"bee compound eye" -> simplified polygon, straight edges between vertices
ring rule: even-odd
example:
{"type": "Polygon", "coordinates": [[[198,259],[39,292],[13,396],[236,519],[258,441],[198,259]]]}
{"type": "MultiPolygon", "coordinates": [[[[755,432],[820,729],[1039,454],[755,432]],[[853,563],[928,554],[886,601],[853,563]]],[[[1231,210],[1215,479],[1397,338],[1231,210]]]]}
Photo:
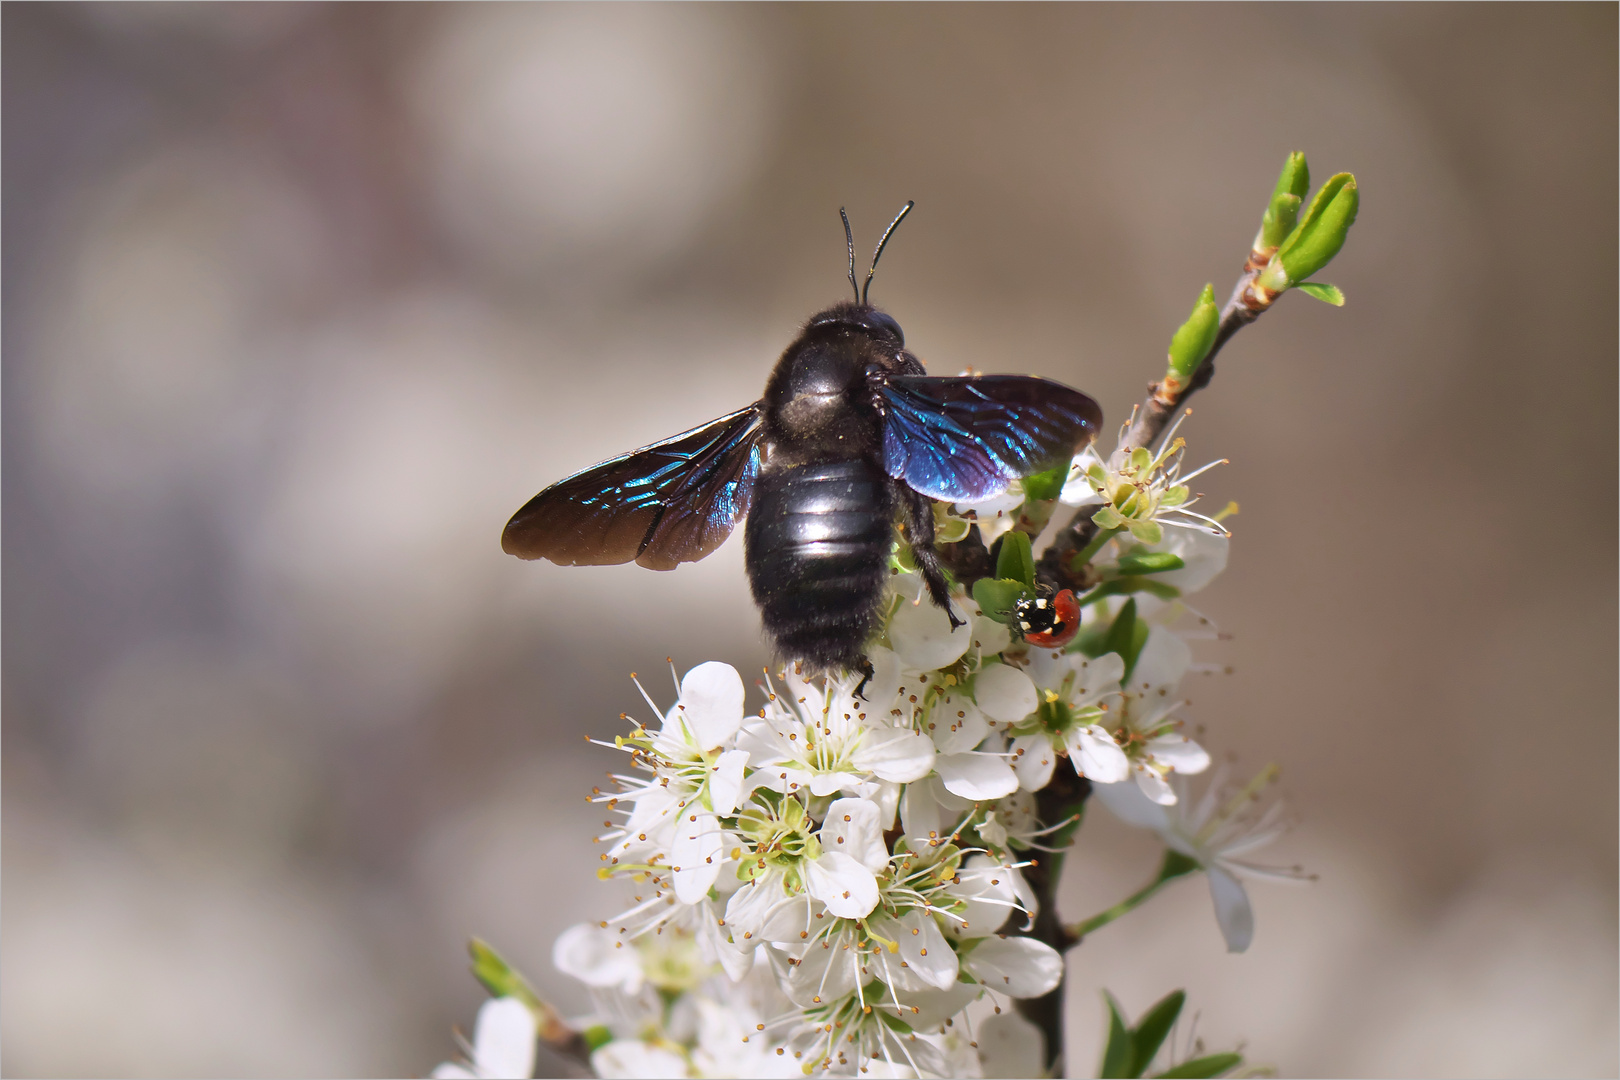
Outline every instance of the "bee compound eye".
{"type": "Polygon", "coordinates": [[[905,341],[903,332],[897,321],[888,315],[880,311],[873,310],[869,314],[866,321],[871,328],[891,335],[899,345],[904,346],[905,341]]]}

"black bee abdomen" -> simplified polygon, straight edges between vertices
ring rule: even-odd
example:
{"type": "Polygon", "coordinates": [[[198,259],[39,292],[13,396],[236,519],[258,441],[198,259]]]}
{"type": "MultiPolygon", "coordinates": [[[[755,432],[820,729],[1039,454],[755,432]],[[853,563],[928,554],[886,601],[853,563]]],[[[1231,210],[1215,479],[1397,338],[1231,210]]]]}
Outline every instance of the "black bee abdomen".
{"type": "Polygon", "coordinates": [[[746,560],[753,596],[761,609],[764,626],[785,658],[806,661],[815,668],[852,668],[860,662],[863,644],[877,626],[893,532],[894,506],[891,480],[871,463],[860,459],[768,469],[758,480],[745,531],[746,560]]]}

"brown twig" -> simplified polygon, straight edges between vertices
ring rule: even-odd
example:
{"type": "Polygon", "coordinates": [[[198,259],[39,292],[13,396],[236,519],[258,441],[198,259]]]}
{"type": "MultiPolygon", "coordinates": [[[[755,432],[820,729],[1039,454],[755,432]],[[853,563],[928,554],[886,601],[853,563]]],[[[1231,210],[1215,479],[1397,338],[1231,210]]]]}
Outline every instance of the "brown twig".
{"type": "MultiPolygon", "coordinates": [[[[1074,942],[1057,911],[1057,891],[1064,859],[1063,852],[1039,852],[1033,864],[1025,869],[1025,878],[1037,897],[1038,909],[1031,930],[1019,934],[1041,941],[1063,955],[1074,942]]],[[[1065,1075],[1064,1001],[1066,977],[1049,993],[1040,997],[1018,1000],[1015,1005],[1020,1014],[1042,1031],[1044,1076],[1060,1077],[1065,1075]]],[[[1037,815],[1042,822],[1055,823],[1080,814],[1092,788],[1089,781],[1077,775],[1066,760],[1060,760],[1048,785],[1036,793],[1037,815]]],[[[1062,831],[1063,840],[1051,845],[1062,848],[1078,824],[1062,831]]]]}
{"type": "MultiPolygon", "coordinates": [[[[1208,385],[1214,374],[1214,361],[1222,346],[1269,307],[1277,296],[1256,281],[1270,259],[1271,251],[1253,250],[1221,316],[1215,340],[1198,369],[1184,387],[1167,380],[1152,383],[1146,400],[1136,409],[1113,455],[1118,462],[1135,447],[1151,447],[1163,434],[1177,412],[1194,393],[1208,385]]],[[[1074,567],[1074,556],[1090,543],[1097,532],[1090,507],[1079,510],[1057,533],[1038,561],[1036,574],[1043,584],[1056,589],[1069,588],[1079,593],[1093,583],[1086,578],[1086,567],[1074,567]]],[[[1079,942],[1063,924],[1056,908],[1056,895],[1063,862],[1063,853],[1045,853],[1025,874],[1039,901],[1038,913],[1029,934],[1062,953],[1079,942]]],[[[1018,1012],[1040,1029],[1044,1038],[1043,1062],[1047,1076],[1063,1076],[1065,1067],[1064,1008],[1065,981],[1044,997],[1018,1001],[1018,1012]]],[[[1049,826],[1081,811],[1090,792],[1090,782],[1060,766],[1048,786],[1036,794],[1038,824],[1049,826]]],[[[1055,836],[1051,846],[1064,848],[1074,829],[1064,829],[1055,836]]]]}
{"type": "Polygon", "coordinates": [[[1067,525],[1058,531],[1037,562],[1036,573],[1038,582],[1056,591],[1069,589],[1078,596],[1095,584],[1086,574],[1087,566],[1074,566],[1074,556],[1088,545],[1096,535],[1098,528],[1091,518],[1095,510],[1094,504],[1077,511],[1067,525]]]}
{"type": "Polygon", "coordinates": [[[940,563],[971,596],[974,582],[983,578],[993,576],[995,564],[994,554],[984,543],[979,528],[976,524],[970,527],[968,535],[959,541],[939,545],[938,551],[940,563]]]}
{"type": "Polygon", "coordinates": [[[1240,330],[1256,320],[1274,301],[1278,294],[1260,285],[1257,280],[1266,263],[1259,260],[1260,252],[1252,252],[1222,314],[1216,337],[1210,350],[1186,386],[1178,387],[1162,382],[1151,383],[1148,395],[1134,412],[1129,427],[1121,438],[1114,455],[1118,461],[1133,448],[1153,446],[1178,411],[1194,393],[1208,385],[1214,374],[1214,360],[1224,344],[1240,330]]]}
{"type": "Polygon", "coordinates": [[[590,1048],[583,1034],[568,1025],[550,1004],[536,998],[537,1035],[542,1045],[553,1054],[571,1064],[581,1066],[586,1070],[580,1075],[590,1076],[590,1048]]]}

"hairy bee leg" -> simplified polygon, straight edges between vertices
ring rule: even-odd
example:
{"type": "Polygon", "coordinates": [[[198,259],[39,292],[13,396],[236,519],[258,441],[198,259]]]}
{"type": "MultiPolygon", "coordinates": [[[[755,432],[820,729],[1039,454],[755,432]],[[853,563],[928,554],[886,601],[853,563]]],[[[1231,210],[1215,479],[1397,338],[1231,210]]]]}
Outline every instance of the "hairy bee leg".
{"type": "Polygon", "coordinates": [[[947,613],[952,629],[967,624],[958,618],[950,602],[949,588],[934,547],[934,522],[932,504],[928,497],[900,483],[900,497],[905,508],[907,519],[907,531],[914,560],[923,576],[933,602],[947,613]]]}
{"type": "Polygon", "coordinates": [[[864,701],[868,700],[863,692],[875,675],[875,669],[869,657],[863,656],[853,669],[863,675],[853,692],[854,696],[864,701]]]}

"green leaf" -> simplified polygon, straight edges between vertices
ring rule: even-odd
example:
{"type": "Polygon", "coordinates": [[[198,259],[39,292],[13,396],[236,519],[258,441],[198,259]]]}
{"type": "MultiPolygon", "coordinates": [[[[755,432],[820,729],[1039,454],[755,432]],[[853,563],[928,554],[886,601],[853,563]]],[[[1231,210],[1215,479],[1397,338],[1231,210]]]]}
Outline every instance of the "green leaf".
{"type": "Polygon", "coordinates": [[[584,1030],[583,1036],[588,1049],[592,1052],[609,1042],[613,1040],[614,1036],[611,1030],[605,1025],[596,1025],[584,1030]]]}
{"type": "Polygon", "coordinates": [[[1241,1054],[1228,1052],[1209,1055],[1187,1061],[1154,1075],[1163,1080],[1172,1080],[1172,1078],[1211,1078],[1218,1077],[1234,1069],[1244,1063],[1241,1054]]]}
{"type": "Polygon", "coordinates": [[[1000,579],[1009,579],[1021,582],[1033,593],[1035,586],[1035,563],[1033,558],[1030,536],[1014,529],[1003,536],[998,555],[996,576],[1000,579]]]}
{"type": "Polygon", "coordinates": [[[1120,575],[1149,574],[1178,570],[1185,567],[1185,562],[1180,556],[1166,552],[1144,552],[1133,552],[1122,556],[1116,562],[1117,571],[1120,575]]]}
{"type": "Polygon", "coordinates": [[[1328,283],[1308,282],[1300,282],[1295,287],[1306,294],[1333,306],[1340,307],[1344,306],[1345,300],[1343,292],[1337,287],[1328,283]]]}
{"type": "Polygon", "coordinates": [[[474,975],[494,997],[513,997],[521,1000],[531,1008],[538,1011],[543,1007],[537,995],[525,979],[518,973],[483,940],[475,938],[469,942],[469,952],[472,961],[471,970],[474,975]]]}
{"type": "Polygon", "coordinates": [[[1011,621],[1015,605],[1020,600],[1031,596],[1030,591],[1019,581],[1008,579],[996,579],[982,578],[975,582],[972,590],[974,599],[985,616],[993,620],[1004,624],[1011,621]]]}
{"type": "Polygon", "coordinates": [[[1342,247],[1349,228],[1355,221],[1359,207],[1359,194],[1354,175],[1341,172],[1328,180],[1317,193],[1300,224],[1281,246],[1262,276],[1262,282],[1270,288],[1275,277],[1274,268],[1280,266],[1287,287],[1292,287],[1309,278],[1329,263],[1342,247]]]}
{"type": "Polygon", "coordinates": [[[1206,283],[1188,318],[1175,332],[1169,345],[1166,381],[1173,383],[1179,389],[1189,381],[1209,352],[1217,335],[1220,320],[1219,311],[1215,303],[1212,285],[1206,283]]]}
{"type": "Polygon", "coordinates": [[[1127,1027],[1118,1004],[1111,994],[1103,990],[1109,1013],[1109,1034],[1099,1071],[1099,1080],[1114,1080],[1136,1075],[1130,1072],[1134,1055],[1133,1038],[1127,1027]]]}
{"type": "Polygon", "coordinates": [[[1104,641],[1103,652],[1115,652],[1121,656],[1125,664],[1125,671],[1121,680],[1122,684],[1128,680],[1148,636],[1149,628],[1146,623],[1137,619],[1135,601],[1134,597],[1126,602],[1114,620],[1104,641]]]}
{"type": "Polygon", "coordinates": [[[1185,991],[1178,989],[1167,995],[1153,1006],[1137,1023],[1132,1031],[1134,1052],[1131,1076],[1140,1077],[1147,1069],[1170,1031],[1185,1003],[1185,991]]]}
{"type": "Polygon", "coordinates": [[[1051,501],[1057,499],[1068,477],[1070,462],[1066,461],[1060,465],[1046,471],[1023,477],[1022,483],[1027,501],[1051,501]]]}

